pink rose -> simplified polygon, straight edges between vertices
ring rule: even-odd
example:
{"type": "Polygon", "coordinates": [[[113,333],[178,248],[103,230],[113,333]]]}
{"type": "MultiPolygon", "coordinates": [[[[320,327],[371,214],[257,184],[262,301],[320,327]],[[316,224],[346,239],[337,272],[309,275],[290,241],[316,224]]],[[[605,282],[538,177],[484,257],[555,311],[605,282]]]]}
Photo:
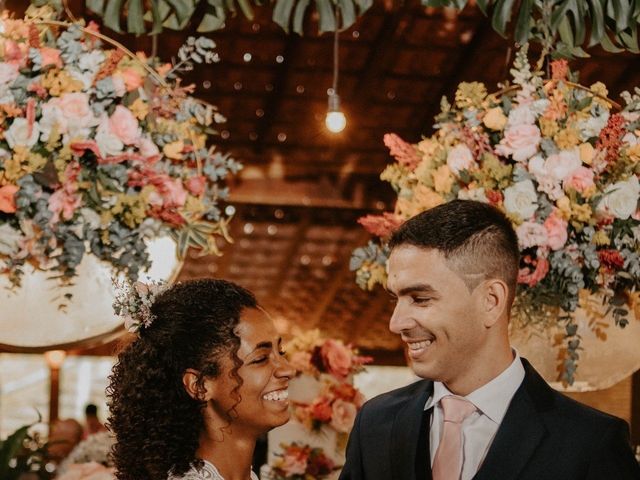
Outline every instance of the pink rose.
{"type": "Polygon", "coordinates": [[[84,93],[76,92],[74,93],[66,93],[61,96],[56,103],[70,128],[85,128],[94,125],[96,120],[90,107],[88,96],[84,93]]]}
{"type": "Polygon", "coordinates": [[[564,189],[572,188],[573,189],[580,193],[584,193],[595,186],[594,179],[594,173],[592,169],[582,166],[580,166],[570,174],[564,181],[564,189]]]}
{"type": "Polygon", "coordinates": [[[280,467],[288,476],[297,475],[304,475],[306,471],[308,458],[307,452],[302,449],[294,451],[288,450],[284,455],[282,459],[282,463],[280,467]]]}
{"type": "Polygon", "coordinates": [[[48,47],[40,47],[41,62],[41,66],[44,67],[51,65],[61,68],[62,67],[62,63],[60,55],[60,50],[54,48],[48,47]]]}
{"type": "Polygon", "coordinates": [[[329,373],[330,373],[339,378],[344,378],[349,374],[352,364],[352,351],[341,342],[330,339],[328,339],[323,344],[320,351],[323,361],[329,373]]]}
{"type": "Polygon", "coordinates": [[[185,184],[186,187],[192,195],[198,196],[204,193],[206,185],[206,178],[202,175],[191,177],[185,184]]]}
{"type": "Polygon", "coordinates": [[[568,224],[567,222],[554,212],[544,221],[544,228],[546,229],[548,238],[547,243],[548,247],[554,250],[558,250],[564,246],[568,238],[567,228],[568,224]]]}
{"type": "Polygon", "coordinates": [[[16,211],[15,195],[19,189],[17,185],[8,184],[0,188],[0,211],[7,213],[15,213],[16,211]]]}
{"type": "Polygon", "coordinates": [[[67,186],[55,191],[50,197],[48,203],[48,209],[54,214],[51,220],[52,223],[57,223],[61,215],[63,220],[70,220],[73,216],[76,209],[80,207],[82,202],[80,195],[78,195],[73,187],[69,186],[67,186]]]}
{"type": "Polygon", "coordinates": [[[472,153],[468,146],[464,144],[459,144],[448,151],[446,163],[453,174],[458,175],[463,170],[469,170],[476,166],[477,166],[472,153]]]}
{"type": "Polygon", "coordinates": [[[29,47],[27,43],[22,42],[19,44],[12,40],[6,40],[4,43],[4,58],[6,62],[13,64],[20,67],[24,66],[26,62],[27,56],[27,51],[29,47]]]}
{"type": "Polygon", "coordinates": [[[123,80],[126,87],[127,91],[131,91],[136,89],[143,85],[143,77],[135,69],[131,68],[126,68],[116,73],[115,76],[119,76],[123,80]]]}
{"type": "Polygon", "coordinates": [[[524,222],[516,228],[516,233],[518,238],[518,242],[521,249],[529,248],[535,246],[545,246],[547,243],[547,232],[544,226],[535,222],[527,221],[524,222]]]}
{"type": "Polygon", "coordinates": [[[500,155],[507,156],[511,155],[514,160],[520,162],[526,161],[536,153],[541,140],[541,135],[540,131],[536,125],[522,124],[507,127],[504,133],[504,137],[494,151],[500,155]]]}
{"type": "Polygon", "coordinates": [[[115,109],[109,120],[111,132],[119,138],[124,144],[129,145],[137,143],[140,136],[140,128],[137,120],[130,110],[119,104],[115,109]]]}
{"type": "Polygon", "coordinates": [[[333,402],[332,409],[332,413],[330,425],[337,431],[340,432],[347,433],[351,431],[356,416],[357,410],[356,406],[352,403],[347,402],[341,399],[337,399],[333,402]]]}
{"type": "Polygon", "coordinates": [[[5,62],[0,62],[0,84],[7,85],[13,83],[17,78],[19,74],[19,69],[17,65],[5,62]]]}

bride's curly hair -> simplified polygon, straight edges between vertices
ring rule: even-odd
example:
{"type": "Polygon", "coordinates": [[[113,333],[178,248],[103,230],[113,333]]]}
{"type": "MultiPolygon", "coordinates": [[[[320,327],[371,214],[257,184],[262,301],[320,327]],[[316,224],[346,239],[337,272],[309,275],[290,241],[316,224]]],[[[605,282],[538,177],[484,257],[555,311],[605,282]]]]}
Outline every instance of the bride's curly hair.
{"type": "Polygon", "coordinates": [[[182,476],[191,466],[201,463],[195,457],[200,435],[204,428],[202,411],[206,403],[194,399],[186,392],[182,381],[183,373],[189,368],[199,371],[201,386],[204,379],[220,375],[220,359],[226,355],[232,359],[234,367],[229,375],[236,380],[235,396],[236,404],[240,401],[238,390],[243,382],[237,373],[242,361],[236,356],[241,341],[234,332],[244,308],[257,308],[256,299],[250,291],[224,280],[204,279],[176,284],[158,296],[150,308],[154,318],[153,323],[139,332],[139,337],[121,351],[112,372],[107,389],[110,411],[107,427],[117,436],[112,452],[118,480],[166,480],[169,473],[182,476]]]}

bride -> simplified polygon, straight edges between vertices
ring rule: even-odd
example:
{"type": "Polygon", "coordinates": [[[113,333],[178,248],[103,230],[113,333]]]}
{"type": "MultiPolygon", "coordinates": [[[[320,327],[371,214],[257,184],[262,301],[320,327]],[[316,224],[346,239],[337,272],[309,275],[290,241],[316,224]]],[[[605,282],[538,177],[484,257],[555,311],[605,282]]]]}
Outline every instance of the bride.
{"type": "Polygon", "coordinates": [[[112,453],[118,480],[189,480],[202,479],[225,480],[258,480],[251,470],[252,457],[257,437],[289,420],[287,384],[295,372],[283,356],[281,341],[271,320],[257,304],[253,295],[244,288],[223,280],[204,279],[177,284],[165,291],[158,292],[153,288],[140,284],[115,304],[116,311],[126,317],[126,323],[140,335],[120,353],[107,389],[110,411],[108,426],[117,438],[112,453]]]}

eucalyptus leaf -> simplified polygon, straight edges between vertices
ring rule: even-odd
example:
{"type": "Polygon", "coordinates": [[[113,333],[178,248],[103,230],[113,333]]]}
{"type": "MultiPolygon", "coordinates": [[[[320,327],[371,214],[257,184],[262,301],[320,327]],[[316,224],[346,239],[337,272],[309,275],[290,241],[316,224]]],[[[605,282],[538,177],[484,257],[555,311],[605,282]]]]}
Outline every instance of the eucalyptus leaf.
{"type": "Polygon", "coordinates": [[[288,33],[292,10],[295,4],[295,0],[276,0],[276,2],[273,11],[272,20],[281,27],[284,31],[288,33]]]}
{"type": "Polygon", "coordinates": [[[107,27],[119,33],[123,33],[120,27],[120,16],[123,5],[123,0],[107,0],[107,4],[104,13],[104,22],[107,27]]]}
{"type": "Polygon", "coordinates": [[[340,9],[341,17],[341,25],[339,28],[343,29],[347,29],[355,23],[356,17],[357,19],[354,5],[353,0],[338,0],[338,8],[340,9]]]}
{"type": "Polygon", "coordinates": [[[304,15],[310,3],[310,0],[298,0],[297,4],[294,11],[293,22],[293,31],[301,36],[303,33],[304,15]]]}
{"type": "Polygon", "coordinates": [[[105,0],[86,0],[86,7],[91,11],[101,16],[103,15],[105,4],[105,0]]]}
{"type": "Polygon", "coordinates": [[[214,31],[223,28],[225,23],[226,16],[221,8],[221,15],[217,16],[211,13],[206,13],[203,18],[197,29],[197,31],[201,33],[214,31]]]}
{"type": "Polygon", "coordinates": [[[331,0],[315,0],[316,6],[319,16],[319,29],[320,33],[329,31],[333,31],[337,28],[336,21],[331,0]]]}
{"type": "Polygon", "coordinates": [[[510,21],[515,0],[498,0],[495,7],[492,19],[492,26],[501,36],[506,37],[506,24],[510,21]]]}
{"type": "Polygon", "coordinates": [[[137,35],[145,33],[146,29],[144,23],[144,17],[143,0],[129,0],[128,4],[127,23],[127,30],[131,33],[137,34],[137,35]]]}

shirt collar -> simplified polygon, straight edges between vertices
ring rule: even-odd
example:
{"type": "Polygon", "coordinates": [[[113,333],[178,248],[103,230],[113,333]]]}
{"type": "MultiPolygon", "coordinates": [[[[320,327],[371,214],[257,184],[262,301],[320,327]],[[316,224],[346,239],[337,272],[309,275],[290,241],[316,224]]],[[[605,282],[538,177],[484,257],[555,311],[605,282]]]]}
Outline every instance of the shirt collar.
{"type": "MultiPolygon", "coordinates": [[[[505,415],[512,398],[515,393],[524,379],[525,373],[521,359],[517,351],[514,349],[514,359],[510,365],[499,375],[486,384],[464,397],[471,402],[486,416],[497,424],[500,424],[505,415]]],[[[443,383],[439,382],[434,382],[434,386],[433,393],[427,401],[425,405],[425,410],[437,405],[444,396],[453,395],[443,383]]]]}

